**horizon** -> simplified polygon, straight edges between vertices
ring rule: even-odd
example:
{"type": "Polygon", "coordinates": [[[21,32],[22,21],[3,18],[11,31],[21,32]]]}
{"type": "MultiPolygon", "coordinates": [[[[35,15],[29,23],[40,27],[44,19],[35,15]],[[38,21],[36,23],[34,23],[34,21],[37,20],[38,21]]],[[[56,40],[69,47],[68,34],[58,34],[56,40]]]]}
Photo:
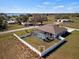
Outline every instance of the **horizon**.
{"type": "Polygon", "coordinates": [[[19,0],[21,1],[17,0],[0,0],[0,13],[79,13],[79,0],[19,0]],[[6,2],[7,2],[7,3],[6,4],[6,2]]]}

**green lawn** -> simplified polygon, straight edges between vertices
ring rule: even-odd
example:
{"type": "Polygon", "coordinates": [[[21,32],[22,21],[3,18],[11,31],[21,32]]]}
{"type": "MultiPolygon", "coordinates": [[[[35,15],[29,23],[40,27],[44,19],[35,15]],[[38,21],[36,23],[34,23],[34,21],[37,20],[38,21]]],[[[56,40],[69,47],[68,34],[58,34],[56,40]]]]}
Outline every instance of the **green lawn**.
{"type": "Polygon", "coordinates": [[[15,34],[17,34],[19,36],[24,35],[28,33],[30,33],[35,29],[30,29],[28,30],[24,30],[15,32],[15,34]]]}
{"type": "Polygon", "coordinates": [[[19,29],[20,28],[24,28],[24,26],[17,24],[9,24],[8,26],[8,30],[19,29]]]}
{"type": "Polygon", "coordinates": [[[73,31],[75,32],[71,32],[73,33],[71,34],[67,37],[66,38],[67,42],[63,45],[57,50],[48,56],[47,59],[79,59],[79,32],[77,31],[73,31]]]}
{"type": "Polygon", "coordinates": [[[58,42],[58,40],[54,40],[49,42],[46,42],[41,39],[39,39],[33,36],[29,37],[28,37],[24,39],[22,39],[28,43],[41,52],[44,50],[41,51],[40,48],[41,46],[45,47],[43,48],[46,49],[52,46],[56,43],[58,42]]]}
{"type": "Polygon", "coordinates": [[[8,29],[0,30],[0,32],[5,31],[17,29],[24,28],[24,26],[23,25],[15,24],[9,24],[7,28],[8,29]]]}

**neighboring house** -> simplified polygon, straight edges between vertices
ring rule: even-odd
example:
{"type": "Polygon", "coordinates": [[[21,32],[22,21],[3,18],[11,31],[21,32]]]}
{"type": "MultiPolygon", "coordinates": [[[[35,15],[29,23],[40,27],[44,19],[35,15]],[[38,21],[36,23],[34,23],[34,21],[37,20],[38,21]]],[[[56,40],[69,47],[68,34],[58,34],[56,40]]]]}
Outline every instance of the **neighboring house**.
{"type": "Polygon", "coordinates": [[[67,29],[60,27],[56,25],[50,24],[42,26],[41,26],[35,29],[38,29],[34,31],[34,36],[35,36],[42,39],[46,40],[47,39],[53,39],[51,38],[56,39],[57,38],[66,32],[67,32],[67,29]]]}
{"type": "Polygon", "coordinates": [[[32,26],[34,25],[30,22],[21,22],[21,25],[26,26],[32,26]]]}
{"type": "Polygon", "coordinates": [[[21,22],[21,25],[25,26],[26,24],[26,22],[21,22]]]}
{"type": "Polygon", "coordinates": [[[55,21],[60,22],[70,22],[72,20],[68,19],[58,19],[55,21]]]}
{"type": "Polygon", "coordinates": [[[6,22],[9,24],[13,24],[17,22],[15,18],[11,18],[6,22]]]}

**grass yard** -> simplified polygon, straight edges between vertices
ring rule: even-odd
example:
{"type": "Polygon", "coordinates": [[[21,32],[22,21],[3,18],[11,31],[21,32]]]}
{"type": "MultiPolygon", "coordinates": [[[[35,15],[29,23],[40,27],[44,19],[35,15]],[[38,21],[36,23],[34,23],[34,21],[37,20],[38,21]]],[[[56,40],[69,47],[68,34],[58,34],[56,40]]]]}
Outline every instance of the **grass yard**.
{"type": "Polygon", "coordinates": [[[41,39],[39,39],[33,36],[29,37],[22,39],[28,43],[41,52],[44,50],[41,51],[40,47],[43,46],[44,48],[45,49],[46,49],[52,46],[56,43],[60,41],[56,40],[55,40],[48,42],[46,42],[41,39]]]}
{"type": "Polygon", "coordinates": [[[71,32],[73,33],[71,34],[67,37],[66,38],[67,42],[63,45],[57,50],[49,55],[46,59],[79,59],[79,32],[77,31],[73,31],[75,32],[71,32]]]}
{"type": "Polygon", "coordinates": [[[17,24],[9,24],[8,29],[9,30],[17,29],[22,28],[24,28],[24,26],[17,24]]]}
{"type": "MultiPolygon", "coordinates": [[[[30,49],[19,41],[16,37],[14,37],[12,33],[10,33],[6,34],[0,35],[0,59],[36,59],[37,58],[37,54],[30,49]]],[[[47,56],[46,59],[79,59],[79,32],[77,31],[73,31],[67,38],[66,36],[66,41],[68,41],[59,48],[58,49],[47,56]]],[[[34,29],[31,30],[19,31],[15,33],[18,34],[20,37],[20,35],[24,35],[25,34],[32,31],[34,29]]],[[[33,42],[35,41],[32,41],[30,38],[31,42],[33,42]]],[[[46,44],[41,44],[44,45],[46,44]]]]}
{"type": "MultiPolygon", "coordinates": [[[[22,39],[28,43],[41,52],[43,51],[40,51],[39,47],[42,46],[46,48],[44,49],[46,49],[52,46],[56,43],[60,41],[59,40],[55,40],[48,42],[46,42],[40,39],[33,36],[28,37],[22,39]]],[[[27,35],[28,33],[27,32],[31,33],[32,31],[33,30],[35,29],[30,29],[31,30],[27,30],[23,31],[25,30],[21,31],[15,32],[18,36],[27,35]]]]}
{"type": "MultiPolygon", "coordinates": [[[[46,59],[79,59],[79,50],[78,52],[79,48],[79,32],[77,31],[73,31],[67,38],[66,36],[66,40],[67,42],[60,47],[60,48],[53,52],[48,56],[47,55],[46,59]]],[[[28,42],[30,42],[28,43],[35,45],[33,46],[37,46],[39,43],[36,42],[37,41],[34,37],[34,40],[33,38],[29,38],[25,40],[28,42]],[[37,43],[35,44],[33,44],[35,42],[37,43]],[[30,40],[28,40],[28,39],[29,39],[30,40]]],[[[43,44],[41,43],[43,42],[40,42],[42,45],[45,45],[45,43],[43,44]]],[[[49,46],[49,42],[48,44],[45,46],[49,46]]],[[[21,30],[20,34],[22,32],[21,30]]],[[[18,33],[19,33],[19,32],[18,31],[18,33]]]]}
{"type": "Polygon", "coordinates": [[[19,36],[24,35],[28,33],[30,33],[35,29],[30,29],[28,30],[24,30],[15,32],[15,34],[17,34],[19,36]]]}
{"type": "Polygon", "coordinates": [[[12,35],[14,34],[9,33],[11,34],[6,34],[0,35],[0,59],[33,59],[37,58],[37,54],[30,49],[19,41],[18,40],[17,38],[12,35]]]}

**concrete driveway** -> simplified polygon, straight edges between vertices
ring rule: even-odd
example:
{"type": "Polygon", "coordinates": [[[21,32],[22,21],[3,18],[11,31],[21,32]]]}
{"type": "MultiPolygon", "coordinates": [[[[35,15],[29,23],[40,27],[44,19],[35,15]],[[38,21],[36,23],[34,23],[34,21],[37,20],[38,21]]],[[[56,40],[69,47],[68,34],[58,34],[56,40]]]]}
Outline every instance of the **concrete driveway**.
{"type": "Polygon", "coordinates": [[[75,31],[73,30],[79,31],[79,29],[67,27],[64,28],[66,28],[68,32],[70,32],[75,31]]]}

